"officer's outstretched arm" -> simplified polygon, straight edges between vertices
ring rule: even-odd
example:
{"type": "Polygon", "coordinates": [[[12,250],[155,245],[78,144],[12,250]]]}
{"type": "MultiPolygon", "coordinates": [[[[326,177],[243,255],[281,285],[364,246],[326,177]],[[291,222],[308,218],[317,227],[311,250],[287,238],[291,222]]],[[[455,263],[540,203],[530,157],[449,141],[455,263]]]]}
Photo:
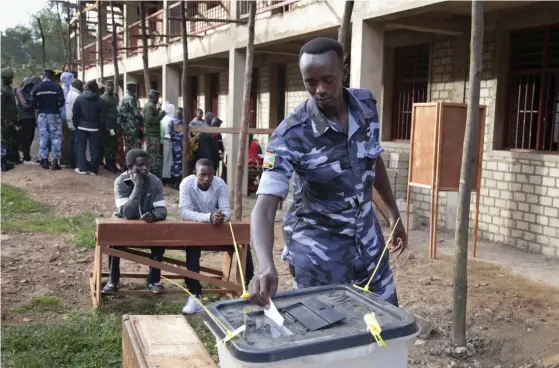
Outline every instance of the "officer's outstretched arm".
{"type": "Polygon", "coordinates": [[[253,302],[265,308],[269,305],[269,299],[274,296],[278,285],[278,277],[273,258],[274,228],[275,215],[280,201],[280,197],[260,194],[257,199],[256,204],[251,215],[251,245],[256,253],[260,272],[252,280],[249,286],[249,292],[253,302]]]}
{"type": "Polygon", "coordinates": [[[259,265],[262,270],[270,268],[274,268],[273,254],[274,232],[274,223],[276,212],[281,198],[270,195],[259,195],[256,202],[255,206],[251,215],[251,236],[252,246],[256,253],[259,265]]]}

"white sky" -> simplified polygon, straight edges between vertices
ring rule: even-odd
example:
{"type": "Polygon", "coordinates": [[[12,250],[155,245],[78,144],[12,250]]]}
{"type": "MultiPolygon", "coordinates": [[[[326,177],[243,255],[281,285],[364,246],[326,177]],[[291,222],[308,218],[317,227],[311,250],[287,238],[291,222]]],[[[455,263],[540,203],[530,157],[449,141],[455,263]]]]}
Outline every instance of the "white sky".
{"type": "Polygon", "coordinates": [[[28,24],[31,16],[43,8],[44,6],[48,4],[48,0],[2,0],[0,10],[0,30],[4,31],[6,29],[21,24],[28,24]]]}

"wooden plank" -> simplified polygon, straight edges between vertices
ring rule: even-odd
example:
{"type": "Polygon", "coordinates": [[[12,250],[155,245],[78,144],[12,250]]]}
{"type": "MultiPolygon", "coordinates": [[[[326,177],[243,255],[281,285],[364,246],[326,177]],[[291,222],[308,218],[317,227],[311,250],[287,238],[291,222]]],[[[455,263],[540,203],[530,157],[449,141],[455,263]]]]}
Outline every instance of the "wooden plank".
{"type": "Polygon", "coordinates": [[[413,151],[413,155],[410,159],[410,182],[426,185],[432,185],[434,169],[434,163],[432,159],[434,155],[434,140],[433,138],[436,133],[436,125],[438,114],[437,104],[422,104],[413,104],[413,121],[412,125],[414,129],[412,133],[414,144],[413,151]]]}
{"type": "MultiPolygon", "coordinates": [[[[140,273],[122,273],[120,274],[120,278],[137,278],[142,279],[142,278],[146,279],[148,274],[139,272],[140,273]]],[[[167,278],[170,279],[176,279],[180,280],[184,279],[184,276],[177,275],[173,274],[163,274],[162,276],[167,278]]],[[[103,272],[102,275],[103,277],[107,277],[109,276],[109,272],[103,272]]],[[[211,277],[221,278],[221,276],[211,275],[207,275],[211,277]]]]}
{"type": "Polygon", "coordinates": [[[118,257],[124,259],[168,272],[187,277],[212,284],[222,288],[233,290],[240,293],[242,291],[242,287],[231,282],[227,282],[220,279],[190,271],[184,268],[169,265],[146,258],[140,257],[118,249],[106,247],[97,247],[102,250],[103,253],[118,257]]]}
{"type": "Polygon", "coordinates": [[[122,322],[122,368],[164,368],[187,367],[213,368],[218,366],[197,336],[195,332],[182,315],[161,315],[157,316],[151,315],[124,315],[122,322]]]}
{"type": "MultiPolygon", "coordinates": [[[[105,246],[155,247],[160,246],[216,246],[231,245],[232,237],[228,224],[219,226],[203,223],[170,220],[149,224],[141,220],[104,219],[97,219],[97,229],[96,233],[98,245],[105,246]]],[[[232,222],[238,244],[250,244],[250,223],[232,222]]]]}
{"type": "MultiPolygon", "coordinates": [[[[151,296],[151,295],[155,296],[169,294],[183,294],[187,297],[187,293],[181,289],[168,289],[167,287],[163,293],[155,294],[150,290],[120,290],[114,295],[121,296],[151,296]]],[[[233,293],[236,291],[229,289],[202,289],[202,294],[212,294],[210,293],[219,294],[224,294],[233,293]]]]}

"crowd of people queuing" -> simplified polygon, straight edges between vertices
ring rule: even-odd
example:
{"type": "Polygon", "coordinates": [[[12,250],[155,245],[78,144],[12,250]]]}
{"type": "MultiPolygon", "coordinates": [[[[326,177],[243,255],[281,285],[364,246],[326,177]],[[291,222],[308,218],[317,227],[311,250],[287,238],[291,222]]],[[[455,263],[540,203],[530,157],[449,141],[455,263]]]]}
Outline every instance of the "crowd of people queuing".
{"type": "MultiPolygon", "coordinates": [[[[6,68],[2,72],[2,171],[8,170],[19,164],[40,165],[43,169],[58,170],[66,167],[73,169],[80,175],[98,175],[101,166],[114,174],[126,171],[125,154],[132,149],[141,148],[149,153],[151,173],[178,190],[182,175],[183,110],[169,103],[160,104],[160,93],[153,89],[148,92],[148,101],[141,108],[137,95],[137,83],[126,84],[123,98],[120,102],[112,80],[99,84],[93,80],[85,83],[69,72],[57,73],[49,69],[44,70],[42,77],[25,77],[18,88],[13,88],[14,73],[6,68]]],[[[216,172],[223,159],[225,151],[221,134],[190,134],[189,156],[194,164],[200,158],[206,158],[211,161],[216,172]]],[[[189,126],[221,126],[222,122],[212,111],[205,114],[199,109],[189,126]]],[[[219,173],[222,178],[226,179],[226,167],[224,162],[219,173]]]]}

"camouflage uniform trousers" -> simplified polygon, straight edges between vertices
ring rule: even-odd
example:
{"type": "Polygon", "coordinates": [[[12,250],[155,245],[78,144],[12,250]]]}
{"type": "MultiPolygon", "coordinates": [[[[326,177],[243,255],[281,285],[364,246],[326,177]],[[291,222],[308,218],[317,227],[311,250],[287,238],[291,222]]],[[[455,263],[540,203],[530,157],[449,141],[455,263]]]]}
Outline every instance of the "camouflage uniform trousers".
{"type": "Polygon", "coordinates": [[[160,141],[160,136],[154,136],[146,135],[147,143],[147,149],[150,156],[149,162],[150,166],[150,172],[159,178],[161,178],[162,174],[162,163],[163,157],[161,152],[160,141]]]}
{"type": "Polygon", "coordinates": [[[132,131],[124,131],[123,135],[124,143],[124,159],[126,158],[126,154],[132,149],[137,148],[139,148],[138,140],[136,132],[132,131]]]}
{"type": "MultiPolygon", "coordinates": [[[[392,272],[388,260],[388,254],[386,254],[381,262],[374,279],[369,286],[371,293],[375,294],[382,299],[398,307],[398,300],[392,272]]],[[[315,241],[324,244],[335,244],[341,249],[347,249],[356,248],[355,241],[355,237],[333,233],[327,234],[317,230],[306,233],[292,234],[289,247],[299,247],[309,241],[315,241]]],[[[332,275],[328,275],[328,271],[323,270],[320,264],[316,264],[314,268],[308,269],[301,269],[290,265],[290,272],[294,278],[293,283],[294,289],[313,287],[332,284],[321,280],[326,272],[328,278],[333,279],[332,275]]],[[[366,271],[368,267],[364,265],[358,251],[354,256],[349,254],[353,252],[345,252],[346,257],[342,257],[348,262],[353,263],[353,271],[351,275],[346,275],[346,283],[355,284],[361,287],[365,286],[369,280],[370,275],[366,271]]],[[[339,266],[339,272],[345,272],[347,268],[339,266]]]]}
{"type": "Polygon", "coordinates": [[[38,117],[38,127],[40,139],[40,160],[48,159],[49,153],[49,148],[53,159],[58,160],[60,159],[62,139],[62,122],[59,114],[51,114],[41,113],[38,117]]]}
{"type": "Polygon", "coordinates": [[[117,147],[117,139],[116,135],[112,137],[109,132],[105,132],[102,139],[103,157],[104,157],[105,165],[115,164],[117,147]]]}
{"type": "Polygon", "coordinates": [[[116,155],[115,159],[117,164],[121,170],[125,168],[124,146],[124,136],[120,128],[117,132],[116,137],[117,146],[116,151],[116,155]]]}
{"type": "Polygon", "coordinates": [[[5,159],[9,161],[15,162],[19,161],[19,154],[18,141],[19,143],[18,134],[19,134],[16,123],[15,121],[2,120],[1,127],[1,143],[6,151],[5,159]]]}

